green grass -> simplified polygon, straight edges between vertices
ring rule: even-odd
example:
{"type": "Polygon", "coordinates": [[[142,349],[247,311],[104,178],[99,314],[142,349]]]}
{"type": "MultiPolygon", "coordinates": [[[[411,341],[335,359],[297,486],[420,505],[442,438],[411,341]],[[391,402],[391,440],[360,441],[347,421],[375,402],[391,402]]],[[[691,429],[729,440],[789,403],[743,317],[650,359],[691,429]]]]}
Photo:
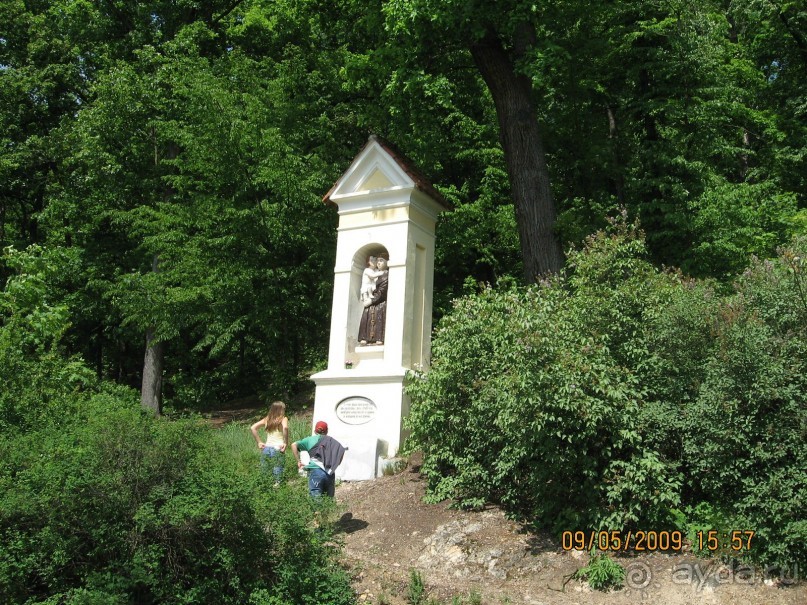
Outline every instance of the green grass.
{"type": "MultiPolygon", "coordinates": [[[[253,421],[246,422],[229,422],[214,432],[215,437],[220,443],[235,459],[239,459],[248,465],[260,466],[260,454],[250,428],[253,421]]],[[[307,417],[291,416],[289,420],[289,445],[293,442],[301,439],[311,434],[311,420],[307,417]]],[[[297,470],[292,452],[289,446],[285,460],[285,472],[287,477],[296,474],[297,470]]]]}
{"type": "Polygon", "coordinates": [[[289,419],[289,435],[290,443],[301,439],[312,434],[312,427],[311,420],[307,417],[290,416],[289,419]]]}
{"type": "MultiPolygon", "coordinates": [[[[243,450],[257,450],[254,438],[250,430],[251,422],[229,422],[217,431],[223,443],[227,443],[232,449],[234,453],[243,450]]],[[[301,417],[293,416],[289,418],[289,444],[312,434],[312,428],[310,419],[306,417],[301,417]]]]}

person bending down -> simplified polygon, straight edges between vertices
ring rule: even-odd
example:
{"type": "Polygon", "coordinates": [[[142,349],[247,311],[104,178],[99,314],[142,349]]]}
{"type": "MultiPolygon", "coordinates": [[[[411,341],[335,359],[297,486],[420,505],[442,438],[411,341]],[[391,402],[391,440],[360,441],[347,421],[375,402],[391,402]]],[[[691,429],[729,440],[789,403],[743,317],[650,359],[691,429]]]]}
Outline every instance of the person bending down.
{"type": "Polygon", "coordinates": [[[345,449],[340,442],[327,435],[329,426],[323,421],[318,421],[315,426],[314,434],[291,444],[291,448],[298,465],[298,469],[304,468],[300,457],[299,451],[308,451],[310,458],[309,463],[304,467],[308,474],[309,492],[312,497],[318,497],[322,495],[333,497],[335,489],[335,471],[341,463],[345,453],[345,449]]]}

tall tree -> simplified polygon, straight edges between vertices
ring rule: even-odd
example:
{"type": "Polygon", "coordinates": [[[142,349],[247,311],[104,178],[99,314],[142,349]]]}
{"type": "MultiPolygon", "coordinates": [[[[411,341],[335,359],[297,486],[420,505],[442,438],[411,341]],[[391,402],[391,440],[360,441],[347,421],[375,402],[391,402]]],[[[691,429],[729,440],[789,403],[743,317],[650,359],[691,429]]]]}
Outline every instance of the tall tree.
{"type": "Polygon", "coordinates": [[[773,159],[789,146],[781,121],[789,112],[774,111],[766,100],[770,87],[764,72],[749,56],[733,19],[721,2],[694,3],[688,0],[655,0],[648,2],[602,3],[571,14],[572,3],[564,3],[567,19],[548,20],[555,49],[534,57],[528,67],[545,86],[544,102],[539,105],[540,119],[548,124],[546,143],[560,211],[559,224],[564,239],[578,241],[600,226],[606,213],[621,205],[640,218],[655,262],[680,266],[692,274],[726,275],[742,269],[752,254],[767,256],[788,237],[788,223],[794,212],[799,189],[774,176],[785,158],[773,159]]]}
{"type": "Polygon", "coordinates": [[[429,0],[395,0],[384,6],[388,28],[399,36],[401,45],[418,45],[428,50],[422,54],[439,55],[447,44],[459,45],[470,53],[492,96],[499,125],[499,133],[508,172],[518,228],[526,281],[535,281],[541,274],[559,271],[563,265],[563,256],[559,238],[555,230],[557,214],[545,156],[542,135],[537,119],[536,101],[532,81],[524,67],[527,60],[537,50],[537,26],[541,18],[536,3],[513,0],[491,4],[482,2],[433,2],[429,0]]]}
{"type": "MultiPolygon", "coordinates": [[[[422,70],[457,77],[456,65],[444,59],[464,47],[488,85],[496,109],[511,185],[530,174],[525,164],[516,170],[514,144],[506,139],[509,110],[517,98],[515,83],[531,95],[516,114],[524,121],[517,133],[528,138],[537,173],[553,180],[549,195],[536,181],[531,185],[532,203],[513,191],[523,256],[528,263],[526,225],[534,224],[522,209],[538,207],[554,217],[553,203],[560,212],[553,231],[558,239],[578,240],[602,224],[606,212],[622,204],[641,219],[647,231],[650,251],[657,262],[684,266],[689,272],[720,275],[738,270],[752,254],[769,255],[786,236],[802,186],[796,183],[803,170],[787,170],[774,180],[772,171],[802,162],[800,137],[789,134],[798,131],[798,95],[789,95],[789,104],[775,108],[764,100],[773,88],[787,89],[777,83],[779,66],[787,65],[787,78],[794,78],[791,66],[798,61],[798,36],[788,35],[781,18],[798,24],[802,14],[791,3],[774,12],[771,2],[746,2],[769,24],[758,29],[777,32],[767,64],[749,58],[738,16],[743,3],[697,2],[678,0],[595,4],[574,2],[548,3],[499,2],[492,4],[396,0],[384,5],[393,45],[405,49],[422,70]],[[539,160],[540,138],[546,147],[546,169],[539,160]]],[[[527,277],[535,272],[524,265],[527,277]]]]}
{"type": "Polygon", "coordinates": [[[60,0],[52,3],[9,1],[0,5],[0,242],[3,246],[45,242],[71,269],[50,274],[71,313],[66,349],[91,359],[98,375],[137,385],[144,375],[144,335],[164,348],[164,390],[169,401],[196,402],[291,389],[324,352],[335,217],[317,201],[373,131],[391,138],[429,174],[457,207],[438,224],[436,304],[441,309],[473,283],[521,273],[529,280],[561,266],[560,245],[582,240],[620,204],[642,219],[653,259],[697,273],[721,275],[739,270],[750,254],[768,255],[806,215],[803,39],[804,10],[794,2],[658,0],[613,3],[422,0],[244,1],[101,3],[60,0]]]}
{"type": "Polygon", "coordinates": [[[74,127],[65,134],[65,172],[72,176],[48,217],[54,241],[71,239],[85,250],[85,260],[103,283],[98,294],[108,320],[147,335],[147,349],[142,368],[143,404],[159,412],[163,363],[169,394],[197,404],[214,396],[236,397],[251,393],[246,389],[266,390],[277,396],[292,389],[320,343],[327,320],[324,271],[332,264],[332,218],[316,195],[326,187],[322,164],[290,146],[278,129],[289,107],[278,95],[277,68],[271,61],[255,61],[236,49],[208,57],[206,51],[217,34],[201,22],[180,29],[173,41],[138,51],[134,60],[123,62],[99,77],[94,87],[94,104],[83,109],[74,127]],[[220,382],[212,391],[197,376],[214,372],[220,382]],[[57,216],[75,219],[60,227],[57,216]]]}

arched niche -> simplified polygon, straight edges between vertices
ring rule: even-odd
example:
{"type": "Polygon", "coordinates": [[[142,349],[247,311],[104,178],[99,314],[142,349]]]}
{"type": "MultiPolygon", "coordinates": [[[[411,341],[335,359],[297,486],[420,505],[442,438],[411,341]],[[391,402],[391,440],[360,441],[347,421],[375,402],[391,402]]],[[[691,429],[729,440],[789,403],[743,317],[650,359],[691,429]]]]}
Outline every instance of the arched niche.
{"type": "Polygon", "coordinates": [[[347,334],[346,343],[346,359],[353,362],[354,366],[363,360],[374,359],[383,359],[383,345],[363,346],[358,346],[358,333],[363,307],[360,297],[363,270],[367,269],[367,260],[372,256],[386,258],[389,262],[389,253],[386,247],[378,243],[370,243],[361,247],[354,253],[352,261],[349,293],[347,334]]]}

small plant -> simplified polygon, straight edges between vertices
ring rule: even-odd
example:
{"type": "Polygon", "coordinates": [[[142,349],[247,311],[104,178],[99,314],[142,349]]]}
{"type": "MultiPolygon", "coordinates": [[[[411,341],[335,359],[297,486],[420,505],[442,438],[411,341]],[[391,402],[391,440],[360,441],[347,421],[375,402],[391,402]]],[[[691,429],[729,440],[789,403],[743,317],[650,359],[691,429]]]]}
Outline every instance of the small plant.
{"type": "Polygon", "coordinates": [[[468,605],[482,605],[482,598],[480,593],[476,591],[472,591],[469,595],[468,600],[468,605]]]}
{"type": "Polygon", "coordinates": [[[392,459],[388,460],[385,460],[382,467],[382,476],[389,476],[397,474],[401,472],[406,468],[408,463],[406,459],[392,459]]]}
{"type": "MultiPolygon", "coordinates": [[[[451,605],[482,605],[482,597],[480,593],[474,590],[469,593],[467,600],[460,596],[453,596],[451,601],[451,605]]],[[[510,603],[509,598],[506,602],[510,603]]]]}
{"type": "Polygon", "coordinates": [[[591,557],[587,566],[577,570],[572,576],[573,579],[585,580],[592,589],[605,591],[622,586],[625,576],[625,572],[624,568],[612,559],[605,553],[594,555],[595,550],[593,548],[591,552],[591,557]]]}
{"type": "Polygon", "coordinates": [[[423,601],[425,594],[425,586],[423,578],[420,572],[414,569],[410,570],[410,579],[407,591],[407,600],[410,605],[420,605],[423,601]]]}

